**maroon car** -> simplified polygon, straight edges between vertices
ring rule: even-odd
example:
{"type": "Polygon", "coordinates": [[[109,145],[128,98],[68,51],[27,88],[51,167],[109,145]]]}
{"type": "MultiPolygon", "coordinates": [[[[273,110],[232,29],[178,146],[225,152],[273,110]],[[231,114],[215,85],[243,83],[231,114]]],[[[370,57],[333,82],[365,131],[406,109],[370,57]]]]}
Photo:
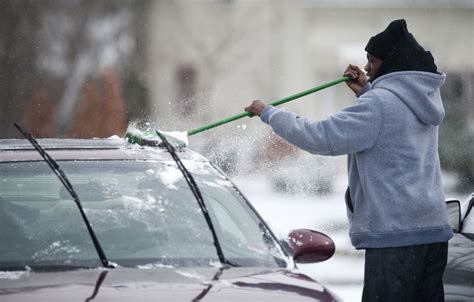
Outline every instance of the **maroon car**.
{"type": "Polygon", "coordinates": [[[186,148],[150,147],[130,144],[119,138],[89,140],[49,139],[39,140],[39,146],[33,147],[28,140],[0,140],[0,301],[11,301],[178,301],[338,301],[337,296],[320,284],[298,271],[296,264],[323,261],[331,257],[335,249],[333,241],[322,233],[305,229],[292,231],[285,242],[279,241],[251,205],[225,175],[202,156],[186,148]]]}

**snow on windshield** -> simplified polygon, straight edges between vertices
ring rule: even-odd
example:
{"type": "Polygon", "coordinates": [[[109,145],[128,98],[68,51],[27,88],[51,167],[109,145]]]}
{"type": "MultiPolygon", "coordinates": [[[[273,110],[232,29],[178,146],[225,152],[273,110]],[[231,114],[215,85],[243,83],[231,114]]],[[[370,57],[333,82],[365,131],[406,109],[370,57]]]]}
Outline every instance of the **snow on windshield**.
{"type": "MultiPolygon", "coordinates": [[[[177,188],[174,184],[178,181],[184,178],[181,171],[177,169],[172,167],[166,166],[164,170],[163,170],[158,174],[161,180],[166,187],[170,189],[177,190],[177,188]]],[[[155,173],[152,169],[146,171],[152,175],[155,173]]]]}

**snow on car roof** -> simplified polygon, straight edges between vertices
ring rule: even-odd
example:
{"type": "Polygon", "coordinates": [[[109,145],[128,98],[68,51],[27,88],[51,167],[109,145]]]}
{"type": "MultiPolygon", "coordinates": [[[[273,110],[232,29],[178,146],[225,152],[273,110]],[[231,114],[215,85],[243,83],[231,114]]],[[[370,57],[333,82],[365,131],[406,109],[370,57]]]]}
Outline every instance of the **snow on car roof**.
{"type": "MultiPolygon", "coordinates": [[[[154,160],[163,161],[172,160],[170,155],[164,148],[154,147],[145,147],[127,143],[124,139],[117,136],[103,139],[69,139],[65,138],[45,139],[38,139],[38,143],[55,159],[60,160],[111,160],[115,159],[132,160],[154,160]]],[[[0,162],[42,160],[40,156],[27,139],[0,139],[0,162]]],[[[198,153],[186,148],[180,148],[178,154],[183,160],[187,160],[199,162],[209,162],[206,158],[198,153]]]]}
{"type": "MultiPolygon", "coordinates": [[[[47,150],[58,149],[96,149],[100,148],[105,149],[111,148],[112,149],[117,148],[125,144],[125,140],[115,136],[105,139],[68,139],[54,138],[38,139],[38,141],[43,148],[47,150]]],[[[34,150],[34,148],[28,140],[24,139],[2,139],[0,142],[0,151],[11,150],[34,150]]]]}

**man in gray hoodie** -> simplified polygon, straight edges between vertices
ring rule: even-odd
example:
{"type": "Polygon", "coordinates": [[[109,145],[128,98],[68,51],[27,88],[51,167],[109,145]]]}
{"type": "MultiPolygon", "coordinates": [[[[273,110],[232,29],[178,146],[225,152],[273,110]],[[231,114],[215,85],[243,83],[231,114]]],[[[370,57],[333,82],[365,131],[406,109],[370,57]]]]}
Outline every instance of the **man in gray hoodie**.
{"type": "Polygon", "coordinates": [[[274,132],[289,142],[311,153],[334,156],[348,154],[348,189],[345,196],[350,227],[350,239],[356,249],[366,249],[363,301],[444,301],[444,295],[442,279],[447,260],[447,242],[453,235],[448,220],[442,187],[440,165],[438,154],[438,128],[444,117],[444,110],[439,90],[445,79],[445,74],[438,72],[431,53],[423,49],[408,30],[405,20],[395,20],[382,32],[371,38],[366,47],[368,62],[365,69],[369,78],[356,66],[349,65],[344,74],[352,79],[346,83],[356,93],[357,99],[354,104],[323,120],[313,121],[291,112],[268,105],[258,100],[245,109],[271,126],[274,132]]]}

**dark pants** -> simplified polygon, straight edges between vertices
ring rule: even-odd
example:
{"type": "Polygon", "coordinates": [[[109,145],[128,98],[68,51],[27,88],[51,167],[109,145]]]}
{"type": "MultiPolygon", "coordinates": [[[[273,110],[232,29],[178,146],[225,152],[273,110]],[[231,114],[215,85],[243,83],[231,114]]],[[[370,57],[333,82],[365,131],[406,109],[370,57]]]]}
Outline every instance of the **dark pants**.
{"type": "Polygon", "coordinates": [[[362,301],[380,301],[387,302],[394,301],[399,302],[440,301],[444,301],[443,276],[447,261],[447,257],[448,243],[439,243],[393,248],[366,249],[365,260],[365,268],[364,285],[362,301]]]}

